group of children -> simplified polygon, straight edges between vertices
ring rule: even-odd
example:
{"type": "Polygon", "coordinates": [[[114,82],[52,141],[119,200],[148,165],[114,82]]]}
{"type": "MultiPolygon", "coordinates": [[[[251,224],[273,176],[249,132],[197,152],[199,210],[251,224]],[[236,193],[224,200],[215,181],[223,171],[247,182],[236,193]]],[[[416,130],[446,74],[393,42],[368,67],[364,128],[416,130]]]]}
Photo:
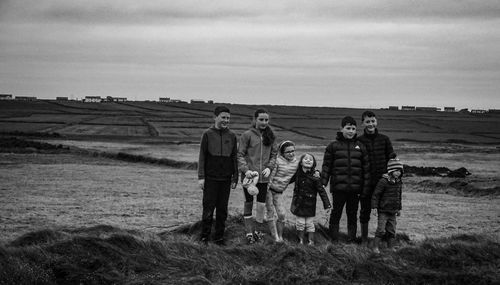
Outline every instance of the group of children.
{"type": "Polygon", "coordinates": [[[263,109],[256,110],[252,127],[241,135],[237,144],[234,133],[227,128],[230,115],[229,109],[223,107],[214,111],[215,126],[204,133],[200,149],[199,172],[200,185],[204,192],[203,204],[202,233],[201,240],[207,242],[211,227],[213,212],[217,210],[215,243],[223,243],[224,222],[227,216],[227,201],[230,186],[235,187],[235,179],[240,172],[245,196],[244,211],[243,215],[247,242],[251,244],[261,239],[265,230],[264,217],[267,216],[267,226],[271,236],[277,242],[282,242],[286,208],[283,199],[283,193],[290,183],[294,183],[292,201],[289,209],[296,218],[295,224],[300,243],[314,244],[316,206],[317,196],[321,198],[325,210],[331,209],[329,224],[329,234],[332,241],[338,239],[340,221],[344,206],[346,207],[348,240],[352,241],[356,238],[358,205],[361,205],[360,218],[362,243],[366,245],[368,241],[368,224],[372,210],[378,217],[378,226],[375,234],[373,250],[379,253],[379,245],[383,236],[388,237],[388,246],[392,246],[395,235],[396,217],[401,211],[401,196],[403,165],[396,158],[390,139],[386,136],[378,132],[376,115],[370,111],[364,112],[361,117],[364,128],[363,135],[358,137],[356,131],[356,122],[351,116],[344,117],[341,122],[341,128],[335,140],[326,147],[321,170],[316,170],[316,159],[312,154],[306,153],[297,158],[295,154],[295,146],[292,141],[286,140],[277,145],[275,136],[269,125],[269,113],[263,109]],[[226,171],[221,175],[208,177],[207,172],[213,171],[217,166],[226,171]],[[226,189],[221,194],[206,190],[216,187],[226,189]],[[329,182],[332,199],[331,204],[325,189],[329,182]],[[207,138],[207,133],[218,133],[212,137],[212,144],[207,138]],[[256,197],[255,218],[253,215],[255,195],[256,197]],[[210,180],[225,181],[215,184],[210,180]],[[218,215],[220,207],[223,215],[218,215]],[[226,123],[220,116],[228,119],[226,123]]]}

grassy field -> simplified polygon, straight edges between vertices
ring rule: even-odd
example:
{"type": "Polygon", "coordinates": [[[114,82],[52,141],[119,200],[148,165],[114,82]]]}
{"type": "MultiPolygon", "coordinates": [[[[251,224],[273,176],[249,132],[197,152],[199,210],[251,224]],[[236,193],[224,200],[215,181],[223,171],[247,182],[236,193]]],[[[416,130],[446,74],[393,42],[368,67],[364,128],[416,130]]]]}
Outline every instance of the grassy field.
{"type": "MultiPolygon", "coordinates": [[[[94,284],[201,284],[254,283],[379,284],[470,284],[472,279],[478,284],[493,284],[500,281],[500,182],[500,116],[454,113],[375,110],[380,121],[380,130],[390,136],[400,159],[408,166],[466,168],[473,174],[464,178],[408,175],[405,179],[402,215],[398,221],[398,250],[375,256],[368,249],[352,244],[332,244],[320,232],[316,249],[296,246],[292,215],[287,213],[286,245],[276,245],[269,241],[252,248],[243,244],[241,219],[243,195],[240,186],[231,193],[229,208],[231,217],[228,227],[228,246],[222,249],[212,245],[204,247],[196,242],[202,197],[192,165],[198,158],[198,142],[202,132],[213,122],[211,104],[160,104],[152,102],[137,102],[97,104],[47,101],[23,102],[0,102],[0,139],[13,137],[65,146],[42,151],[35,147],[1,148],[0,165],[0,284],[64,284],[71,283],[94,284]]],[[[352,114],[357,120],[362,110],[354,109],[266,106],[272,114],[271,121],[279,139],[291,139],[297,142],[298,155],[305,152],[313,153],[321,164],[325,145],[334,138],[341,117],[352,114]]],[[[250,125],[250,114],[257,106],[231,105],[233,130],[240,134],[250,125]]],[[[326,212],[319,210],[317,220],[319,228],[327,222],[326,212]]],[[[370,224],[370,237],[374,234],[376,225],[373,219],[370,224]]],[[[285,202],[290,203],[292,191],[286,191],[285,202]]],[[[345,216],[340,229],[345,233],[345,216]]]]}

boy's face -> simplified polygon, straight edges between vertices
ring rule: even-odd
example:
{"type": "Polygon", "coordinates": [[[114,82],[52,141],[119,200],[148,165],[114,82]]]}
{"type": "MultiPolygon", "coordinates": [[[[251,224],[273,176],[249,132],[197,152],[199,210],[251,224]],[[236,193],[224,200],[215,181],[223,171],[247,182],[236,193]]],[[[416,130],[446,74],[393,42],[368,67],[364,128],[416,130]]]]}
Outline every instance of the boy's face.
{"type": "Polygon", "coordinates": [[[259,130],[265,130],[269,123],[269,115],[266,113],[260,113],[256,119],[255,120],[256,128],[259,130]]]}
{"type": "Polygon", "coordinates": [[[292,161],[294,159],[295,155],[295,147],[293,146],[289,146],[285,148],[283,152],[283,155],[287,160],[292,161]]]}
{"type": "Polygon", "coordinates": [[[311,155],[307,154],[302,159],[301,163],[303,167],[308,169],[312,168],[312,167],[314,163],[314,159],[311,155]]]}
{"type": "Polygon", "coordinates": [[[392,173],[393,177],[397,178],[401,177],[401,173],[402,174],[400,170],[394,170],[392,173]]]}
{"type": "Polygon", "coordinates": [[[215,128],[220,129],[224,129],[228,128],[229,123],[230,119],[230,113],[224,112],[222,112],[218,115],[214,117],[215,124],[215,128]]]}
{"type": "Polygon", "coordinates": [[[348,139],[352,139],[355,136],[356,132],[356,126],[351,124],[347,124],[341,129],[342,135],[343,133],[344,138],[348,139]]]}
{"type": "Polygon", "coordinates": [[[374,134],[377,126],[377,121],[376,117],[365,117],[362,123],[362,124],[367,132],[368,133],[372,134],[373,132],[374,134]]]}

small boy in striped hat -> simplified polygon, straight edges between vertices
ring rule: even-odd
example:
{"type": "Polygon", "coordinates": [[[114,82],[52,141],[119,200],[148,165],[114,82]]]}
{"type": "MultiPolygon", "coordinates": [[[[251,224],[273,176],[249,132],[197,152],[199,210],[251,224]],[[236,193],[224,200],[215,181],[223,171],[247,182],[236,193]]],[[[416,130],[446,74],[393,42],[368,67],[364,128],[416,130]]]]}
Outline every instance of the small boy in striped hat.
{"type": "Polygon", "coordinates": [[[392,248],[394,242],[396,231],[396,216],[399,216],[402,208],[402,182],[401,178],[403,174],[403,164],[397,159],[390,159],[387,165],[388,173],[384,174],[376,186],[372,196],[371,205],[374,215],[378,216],[378,223],[375,235],[373,249],[374,253],[380,253],[379,245],[384,235],[388,237],[387,244],[387,248],[392,248]]]}

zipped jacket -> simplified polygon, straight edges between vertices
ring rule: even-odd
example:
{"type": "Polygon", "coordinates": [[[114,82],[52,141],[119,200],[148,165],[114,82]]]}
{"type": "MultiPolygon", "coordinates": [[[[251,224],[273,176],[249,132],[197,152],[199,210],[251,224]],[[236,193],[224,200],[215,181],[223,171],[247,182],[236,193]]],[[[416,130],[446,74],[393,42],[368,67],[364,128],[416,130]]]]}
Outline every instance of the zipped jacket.
{"type": "Polygon", "coordinates": [[[356,135],[353,139],[346,139],[341,132],[338,132],[336,140],[330,143],[325,150],[321,175],[321,182],[325,187],[330,181],[330,189],[331,193],[338,191],[360,194],[368,188],[370,183],[369,162],[368,154],[364,145],[356,139],[356,135]]]}
{"type": "Polygon", "coordinates": [[[238,159],[238,168],[242,175],[249,170],[259,172],[259,183],[269,183],[269,176],[267,177],[260,175],[265,168],[274,169],[278,150],[277,144],[274,142],[268,146],[264,146],[261,132],[254,127],[252,127],[240,136],[237,155],[238,159]]]}
{"type": "Polygon", "coordinates": [[[204,179],[206,178],[221,181],[231,179],[233,183],[237,183],[238,179],[237,160],[237,139],[235,133],[228,129],[218,129],[214,125],[204,132],[201,139],[198,166],[198,179],[204,179]]]}
{"type": "Polygon", "coordinates": [[[294,175],[297,171],[298,165],[299,165],[299,161],[296,157],[291,161],[288,160],[281,155],[279,153],[276,160],[276,164],[271,174],[270,179],[269,189],[275,192],[280,193],[284,192],[289,184],[292,182],[291,180],[294,175]]]}
{"type": "Polygon", "coordinates": [[[364,134],[357,139],[364,144],[367,149],[369,157],[370,165],[371,190],[373,190],[382,176],[383,174],[387,173],[387,163],[391,157],[392,158],[396,156],[394,152],[392,144],[389,138],[385,135],[379,133],[377,128],[375,130],[375,134],[371,134],[367,133],[364,129],[364,134]]]}
{"type": "Polygon", "coordinates": [[[388,174],[384,174],[382,178],[379,181],[373,193],[371,203],[371,207],[378,209],[379,212],[396,213],[402,209],[402,179],[395,179],[388,174]]]}

